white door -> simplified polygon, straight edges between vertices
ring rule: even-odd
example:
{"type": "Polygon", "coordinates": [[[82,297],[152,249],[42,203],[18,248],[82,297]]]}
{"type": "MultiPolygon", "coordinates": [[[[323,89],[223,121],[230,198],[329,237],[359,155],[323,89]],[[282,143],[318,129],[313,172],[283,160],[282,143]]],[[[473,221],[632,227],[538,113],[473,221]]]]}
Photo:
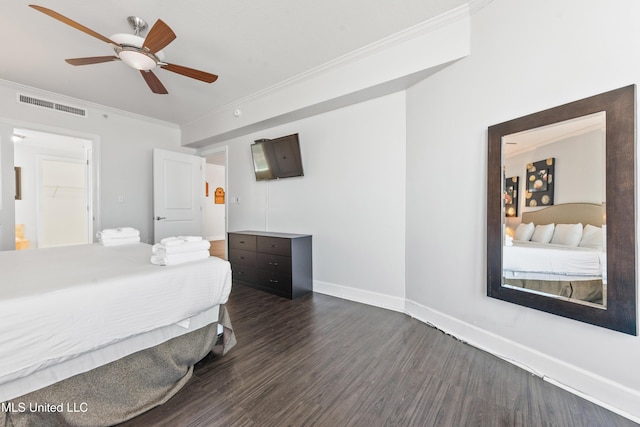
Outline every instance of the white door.
{"type": "Polygon", "coordinates": [[[37,247],[40,248],[90,243],[92,239],[91,224],[91,212],[87,182],[88,168],[87,159],[80,159],[46,156],[37,156],[38,172],[37,186],[36,191],[38,195],[36,202],[37,208],[37,247]]]}
{"type": "Polygon", "coordinates": [[[154,209],[154,239],[156,243],[166,237],[183,235],[204,236],[204,217],[203,208],[205,196],[205,177],[204,158],[191,155],[158,149],[154,149],[153,155],[154,209]]]}

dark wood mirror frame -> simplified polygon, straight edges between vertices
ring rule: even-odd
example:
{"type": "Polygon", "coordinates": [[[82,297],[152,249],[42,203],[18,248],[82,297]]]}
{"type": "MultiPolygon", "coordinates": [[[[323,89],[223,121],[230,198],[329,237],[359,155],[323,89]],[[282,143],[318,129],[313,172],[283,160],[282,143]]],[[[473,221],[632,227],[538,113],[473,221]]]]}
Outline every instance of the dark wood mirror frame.
{"type": "Polygon", "coordinates": [[[628,86],[488,127],[487,237],[487,296],[633,335],[637,335],[636,306],[637,302],[636,289],[635,170],[635,85],[628,86]],[[607,254],[607,302],[606,309],[580,304],[502,286],[502,275],[503,223],[504,219],[502,186],[503,180],[503,136],[580,117],[602,111],[606,112],[606,204],[607,226],[606,230],[607,254]]]}

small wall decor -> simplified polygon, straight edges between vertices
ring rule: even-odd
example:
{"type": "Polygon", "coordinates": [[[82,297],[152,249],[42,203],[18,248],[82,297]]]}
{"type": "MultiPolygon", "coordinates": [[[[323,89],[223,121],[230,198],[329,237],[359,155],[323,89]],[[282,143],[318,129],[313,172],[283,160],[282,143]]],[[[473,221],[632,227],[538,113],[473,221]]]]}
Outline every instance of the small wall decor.
{"type": "Polygon", "coordinates": [[[504,191],[505,217],[518,217],[518,197],[519,177],[517,176],[513,176],[515,177],[505,178],[504,191]]]}
{"type": "Polygon", "coordinates": [[[15,177],[15,200],[22,200],[22,192],[21,171],[21,167],[14,167],[15,177]]]}
{"type": "Polygon", "coordinates": [[[225,202],[225,193],[223,189],[224,188],[219,187],[215,189],[214,203],[217,204],[224,204],[225,202]]]}
{"type": "Polygon", "coordinates": [[[555,158],[538,161],[527,165],[526,180],[526,207],[546,206],[554,204],[554,184],[555,158]]]}
{"type": "Polygon", "coordinates": [[[209,197],[209,186],[208,182],[205,182],[205,197],[209,197]]]}

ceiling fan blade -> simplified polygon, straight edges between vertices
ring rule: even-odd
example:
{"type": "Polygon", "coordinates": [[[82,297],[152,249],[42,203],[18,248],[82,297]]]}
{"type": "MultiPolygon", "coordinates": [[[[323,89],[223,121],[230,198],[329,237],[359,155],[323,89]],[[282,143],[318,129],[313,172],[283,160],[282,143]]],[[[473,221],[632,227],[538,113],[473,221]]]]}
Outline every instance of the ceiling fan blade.
{"type": "Polygon", "coordinates": [[[168,92],[161,82],[153,72],[149,71],[140,70],[142,75],[152,92],[158,94],[168,94],[168,92]]]}
{"type": "Polygon", "coordinates": [[[169,71],[202,81],[208,83],[212,83],[217,80],[218,76],[217,75],[194,69],[178,65],[172,64],[160,64],[161,68],[165,69],[169,71]]]}
{"type": "Polygon", "coordinates": [[[176,38],[175,34],[168,25],[159,19],[149,31],[144,41],[143,46],[148,49],[152,53],[154,54],[164,48],[176,38]]]}
{"type": "Polygon", "coordinates": [[[75,66],[86,65],[101,63],[121,60],[115,56],[100,56],[98,57],[90,57],[76,58],[66,59],[65,61],[70,64],[75,66]]]}
{"type": "Polygon", "coordinates": [[[78,23],[52,10],[36,5],[28,5],[31,7],[49,16],[66,24],[98,39],[107,43],[115,45],[119,45],[108,38],[78,23]]]}

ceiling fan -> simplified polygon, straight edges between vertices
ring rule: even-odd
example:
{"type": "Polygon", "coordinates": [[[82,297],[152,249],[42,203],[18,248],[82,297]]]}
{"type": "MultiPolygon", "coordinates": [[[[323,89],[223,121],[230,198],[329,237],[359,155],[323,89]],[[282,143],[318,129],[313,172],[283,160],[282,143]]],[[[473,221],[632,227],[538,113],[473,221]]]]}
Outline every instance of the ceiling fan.
{"type": "Polygon", "coordinates": [[[169,26],[160,19],[151,27],[145,39],[138,35],[147,28],[147,23],[139,17],[129,17],[128,21],[133,28],[135,34],[116,34],[108,38],[52,10],[36,5],[29,5],[30,7],[100,40],[111,45],[115,52],[115,56],[102,56],[66,59],[65,61],[74,66],[94,64],[115,61],[121,61],[133,68],[139,70],[151,91],[157,94],[167,94],[168,92],[156,75],[151,71],[155,68],[159,67],[178,74],[208,83],[212,83],[218,79],[217,75],[194,69],[164,62],[164,54],[161,50],[174,40],[176,36],[169,26]]]}

